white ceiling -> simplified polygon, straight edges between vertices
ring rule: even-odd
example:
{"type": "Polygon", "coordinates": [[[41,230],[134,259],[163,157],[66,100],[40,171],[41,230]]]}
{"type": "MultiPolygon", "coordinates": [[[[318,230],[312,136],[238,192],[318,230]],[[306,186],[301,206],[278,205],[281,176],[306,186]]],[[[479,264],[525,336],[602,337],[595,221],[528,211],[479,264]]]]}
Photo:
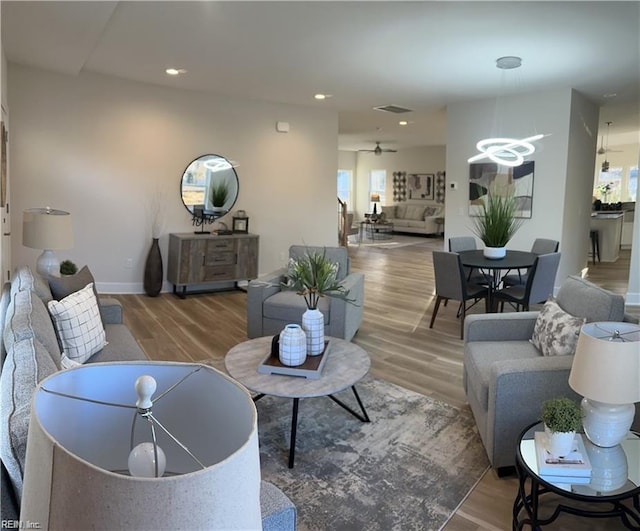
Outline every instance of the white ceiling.
{"type": "Polygon", "coordinates": [[[640,57],[640,2],[456,2],[452,1],[252,2],[53,2],[1,1],[3,51],[9,61],[76,75],[92,72],[161,85],[285,103],[334,109],[340,112],[340,149],[372,148],[378,139],[384,147],[402,148],[421,145],[445,145],[446,105],[452,102],[563,87],[575,88],[603,106],[600,122],[612,121],[609,145],[639,143],[640,57]],[[495,59],[508,54],[523,57],[522,68],[506,73],[495,68],[495,59]],[[401,116],[377,111],[372,107],[393,104],[414,110],[401,116]],[[188,70],[182,77],[169,77],[163,71],[169,66],[188,70]],[[312,99],[317,91],[333,95],[323,102],[312,99]],[[400,118],[411,121],[407,127],[398,126],[400,118]]]}

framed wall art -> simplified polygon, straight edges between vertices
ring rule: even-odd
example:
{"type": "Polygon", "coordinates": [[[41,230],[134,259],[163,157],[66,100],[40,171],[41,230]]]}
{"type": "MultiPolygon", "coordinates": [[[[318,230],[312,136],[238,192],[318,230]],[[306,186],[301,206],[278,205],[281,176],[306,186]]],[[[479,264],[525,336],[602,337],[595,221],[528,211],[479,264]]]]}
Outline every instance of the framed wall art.
{"type": "Polygon", "coordinates": [[[393,172],[393,201],[398,202],[405,201],[407,198],[407,177],[406,172],[402,171],[393,172]]]}
{"type": "Polygon", "coordinates": [[[482,212],[482,205],[486,204],[489,192],[504,196],[513,194],[517,201],[517,218],[532,218],[533,189],[534,177],[534,161],[527,161],[520,166],[514,167],[508,167],[492,163],[476,163],[470,164],[469,186],[469,216],[479,216],[482,212]]]}
{"type": "Polygon", "coordinates": [[[408,199],[418,199],[433,200],[435,196],[435,175],[430,173],[415,173],[407,175],[407,183],[408,199]]]}

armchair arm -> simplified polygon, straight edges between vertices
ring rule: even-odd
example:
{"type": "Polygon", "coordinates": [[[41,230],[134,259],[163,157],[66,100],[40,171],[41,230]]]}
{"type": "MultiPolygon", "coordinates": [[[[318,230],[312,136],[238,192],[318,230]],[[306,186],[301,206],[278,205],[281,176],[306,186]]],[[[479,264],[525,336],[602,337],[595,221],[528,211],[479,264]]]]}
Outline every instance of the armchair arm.
{"type": "Polygon", "coordinates": [[[277,270],[263,275],[249,282],[247,289],[247,332],[248,338],[254,338],[263,336],[263,309],[262,307],[264,300],[281,290],[279,285],[283,280],[286,272],[286,268],[281,268],[277,270]]]}
{"type": "Polygon", "coordinates": [[[540,419],[542,403],[547,399],[564,396],[577,400],[581,398],[569,387],[568,378],[574,356],[570,355],[500,361],[493,364],[489,387],[486,438],[486,447],[495,468],[513,465],[517,442],[520,433],[526,426],[540,419]]]}
{"type": "Polygon", "coordinates": [[[345,277],[341,283],[349,293],[348,297],[354,302],[347,302],[346,300],[336,299],[331,299],[331,314],[330,335],[348,340],[351,340],[357,331],[362,321],[364,298],[364,273],[351,273],[345,277]]]}
{"type": "Polygon", "coordinates": [[[123,324],[124,320],[123,315],[122,305],[117,299],[110,297],[99,296],[98,299],[100,313],[104,324],[123,324]]]}
{"type": "Polygon", "coordinates": [[[535,324],[538,312],[516,312],[518,313],[498,314],[474,314],[466,317],[464,325],[464,337],[465,343],[472,341],[508,341],[527,340],[532,337],[535,324]]]}

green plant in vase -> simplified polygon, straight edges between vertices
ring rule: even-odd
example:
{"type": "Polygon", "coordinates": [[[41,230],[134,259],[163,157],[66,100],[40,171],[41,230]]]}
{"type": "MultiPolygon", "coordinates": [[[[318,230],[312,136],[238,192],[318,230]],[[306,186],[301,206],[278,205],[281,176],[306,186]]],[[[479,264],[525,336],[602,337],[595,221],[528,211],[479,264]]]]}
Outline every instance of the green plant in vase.
{"type": "Polygon", "coordinates": [[[326,296],[343,299],[349,302],[354,302],[348,298],[349,291],[337,280],[338,264],[332,262],[326,257],[326,248],[322,253],[315,251],[307,250],[304,255],[290,259],[287,274],[287,281],[281,284],[282,289],[294,290],[304,298],[307,308],[302,318],[302,327],[305,332],[307,341],[307,355],[317,355],[322,353],[325,347],[324,338],[324,315],[317,309],[320,298],[326,296]]]}
{"type": "Polygon", "coordinates": [[[562,397],[548,400],[543,403],[541,417],[545,427],[545,431],[547,435],[547,449],[549,453],[555,456],[562,457],[571,452],[573,448],[573,442],[575,438],[575,434],[582,426],[582,419],[583,415],[580,405],[576,402],[568,398],[562,397]]]}
{"type": "Polygon", "coordinates": [[[223,179],[212,183],[210,190],[210,198],[214,209],[222,209],[226,202],[229,195],[229,186],[226,180],[227,179],[223,179]]]}
{"type": "Polygon", "coordinates": [[[517,217],[517,200],[511,192],[501,195],[495,187],[487,195],[487,202],[482,204],[482,211],[480,215],[473,219],[473,232],[485,243],[485,256],[489,258],[503,258],[505,254],[505,247],[523,223],[522,219],[517,217]]]}

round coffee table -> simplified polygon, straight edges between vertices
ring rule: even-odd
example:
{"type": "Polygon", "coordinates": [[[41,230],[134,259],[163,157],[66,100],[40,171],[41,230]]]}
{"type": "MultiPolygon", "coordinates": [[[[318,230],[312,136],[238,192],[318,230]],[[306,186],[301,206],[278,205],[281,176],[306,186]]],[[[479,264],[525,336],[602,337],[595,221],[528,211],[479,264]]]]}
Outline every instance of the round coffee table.
{"type": "Polygon", "coordinates": [[[266,395],[288,398],[293,400],[290,449],[289,450],[289,469],[294,466],[298,408],[300,399],[327,396],[364,423],[370,420],[354,385],[368,373],[370,366],[370,358],[366,351],[353,343],[337,338],[330,338],[331,345],[320,378],[314,380],[302,377],[277,374],[266,374],[258,372],[257,368],[270,353],[272,337],[268,336],[243,342],[233,347],[225,356],[225,367],[229,374],[248,389],[257,393],[253,401],[257,401],[266,395]],[[360,409],[360,414],[332,395],[351,387],[360,409]]]}
{"type": "Polygon", "coordinates": [[[544,431],[543,423],[535,423],[524,430],[521,435],[516,454],[516,469],[519,480],[519,488],[514,503],[512,529],[517,530],[528,528],[537,529],[552,522],[563,512],[590,518],[619,517],[626,528],[640,530],[640,434],[631,431],[622,444],[610,449],[606,449],[599,462],[590,462],[593,468],[590,484],[557,483],[545,479],[538,474],[534,435],[536,431],[544,431]],[[544,519],[539,513],[542,503],[541,496],[548,493],[554,493],[561,496],[560,501],[556,501],[551,514],[544,519]],[[610,485],[613,479],[618,479],[616,484],[610,485]],[[619,478],[615,477],[619,473],[625,474],[619,478]],[[628,505],[622,502],[630,499],[628,505]],[[586,507],[579,502],[587,502],[586,507]],[[621,463],[627,465],[625,470],[621,463]],[[613,452],[617,452],[614,459],[613,452]],[[529,482],[528,493],[526,487],[529,482]]]}

